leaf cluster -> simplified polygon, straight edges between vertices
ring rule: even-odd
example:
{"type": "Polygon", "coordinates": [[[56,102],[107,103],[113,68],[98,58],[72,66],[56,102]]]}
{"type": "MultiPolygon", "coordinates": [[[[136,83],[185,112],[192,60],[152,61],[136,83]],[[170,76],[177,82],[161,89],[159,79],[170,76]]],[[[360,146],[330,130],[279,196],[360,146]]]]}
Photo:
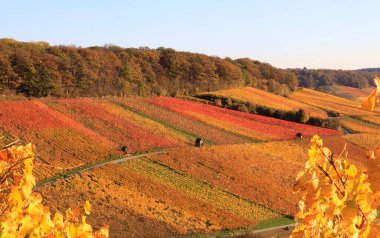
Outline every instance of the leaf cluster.
{"type": "Polygon", "coordinates": [[[35,155],[32,143],[25,146],[18,146],[14,145],[0,150],[0,198],[2,202],[0,209],[0,237],[85,237],[104,238],[109,236],[107,227],[102,228],[98,231],[94,232],[91,226],[86,223],[86,216],[90,214],[91,209],[91,205],[87,200],[83,207],[86,215],[80,215],[81,211],[79,207],[71,208],[67,209],[64,217],[60,212],[56,212],[52,219],[50,209],[42,204],[42,198],[40,194],[33,191],[36,181],[32,173],[33,171],[35,155]]]}
{"type": "Polygon", "coordinates": [[[299,203],[299,211],[296,216],[297,225],[292,234],[292,237],[380,237],[380,227],[376,222],[377,212],[377,208],[380,204],[380,175],[377,173],[380,165],[380,149],[370,152],[367,164],[368,169],[364,168],[359,168],[352,163],[344,156],[345,148],[336,159],[332,152],[327,148],[323,146],[323,142],[318,136],[314,136],[311,141],[311,147],[309,151],[309,158],[306,162],[305,169],[298,174],[294,188],[295,192],[299,192],[303,195],[299,203]]]}

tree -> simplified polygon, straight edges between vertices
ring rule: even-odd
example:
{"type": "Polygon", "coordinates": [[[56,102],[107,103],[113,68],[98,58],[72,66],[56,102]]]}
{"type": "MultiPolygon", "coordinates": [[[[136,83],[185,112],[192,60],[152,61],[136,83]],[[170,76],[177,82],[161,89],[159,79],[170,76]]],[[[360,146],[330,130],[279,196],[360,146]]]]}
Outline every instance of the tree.
{"type": "Polygon", "coordinates": [[[223,106],[222,101],[220,98],[216,98],[218,99],[215,99],[215,105],[219,107],[222,107],[223,106]]]}
{"type": "Polygon", "coordinates": [[[246,105],[242,104],[238,106],[237,110],[243,112],[247,112],[248,114],[249,111],[246,105]]]}
{"type": "Polygon", "coordinates": [[[233,103],[230,97],[227,97],[226,102],[227,107],[230,108],[233,106],[233,103]]]}
{"type": "Polygon", "coordinates": [[[298,122],[305,123],[309,120],[310,117],[308,113],[303,109],[299,109],[297,113],[296,114],[296,118],[298,122]]]}

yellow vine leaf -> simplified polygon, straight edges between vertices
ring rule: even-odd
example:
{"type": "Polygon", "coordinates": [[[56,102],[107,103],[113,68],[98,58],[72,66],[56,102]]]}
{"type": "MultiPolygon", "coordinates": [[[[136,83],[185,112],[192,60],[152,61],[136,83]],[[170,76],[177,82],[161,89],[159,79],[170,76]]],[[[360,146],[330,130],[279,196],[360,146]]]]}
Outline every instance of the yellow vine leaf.
{"type": "Polygon", "coordinates": [[[302,193],[302,197],[299,203],[299,211],[295,217],[297,223],[291,237],[380,237],[380,228],[378,224],[375,220],[377,216],[377,208],[380,204],[380,149],[375,150],[368,153],[367,169],[359,169],[345,158],[335,158],[329,149],[323,146],[323,142],[318,136],[314,136],[311,140],[311,147],[309,151],[309,158],[306,162],[305,169],[298,174],[293,191],[302,193]]]}
{"type": "MultiPolygon", "coordinates": [[[[34,160],[35,156],[34,151],[34,147],[31,143],[25,146],[15,146],[5,149],[0,149],[0,175],[2,183],[0,185],[0,196],[5,202],[2,206],[0,212],[0,238],[15,237],[57,237],[81,237],[85,238],[89,237],[100,238],[104,238],[109,237],[108,227],[104,227],[94,233],[91,225],[87,224],[85,215],[81,216],[81,212],[79,208],[67,209],[65,218],[59,211],[55,213],[53,220],[51,220],[51,214],[48,207],[42,205],[42,195],[32,191],[37,181],[33,175],[34,160]]],[[[90,202],[86,201],[84,205],[85,214],[89,215],[91,208],[90,202]]]]}
{"type": "Polygon", "coordinates": [[[86,214],[89,215],[91,211],[91,205],[89,201],[87,200],[84,205],[84,209],[86,214]]]}

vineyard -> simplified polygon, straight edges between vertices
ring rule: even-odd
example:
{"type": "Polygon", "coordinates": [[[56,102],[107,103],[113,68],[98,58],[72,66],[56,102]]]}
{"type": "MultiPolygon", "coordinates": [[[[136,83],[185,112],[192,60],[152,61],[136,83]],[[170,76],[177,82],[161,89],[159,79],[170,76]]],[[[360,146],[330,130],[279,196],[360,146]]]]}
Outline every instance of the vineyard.
{"type": "Polygon", "coordinates": [[[340,86],[336,85],[338,86],[333,86],[329,87],[329,91],[330,89],[334,95],[351,100],[356,101],[361,101],[370,95],[370,93],[375,89],[371,88],[367,88],[361,89],[347,86],[339,85],[340,86]]]}
{"type": "Polygon", "coordinates": [[[319,134],[335,156],[341,154],[343,147],[349,152],[349,162],[360,168],[364,167],[366,151],[380,144],[380,121],[376,112],[369,113],[357,107],[357,103],[318,92],[301,90],[290,95],[291,99],[249,88],[216,92],[232,98],[258,103],[263,99],[268,107],[290,110],[302,107],[315,116],[324,117],[332,111],[343,113],[335,119],[348,131],[356,134],[344,135],[341,131],[312,126],[213,106],[203,103],[168,97],[144,98],[86,98],[66,99],[50,98],[27,100],[20,98],[0,101],[0,118],[1,144],[5,145],[15,141],[19,143],[33,142],[37,147],[34,173],[39,184],[36,190],[44,196],[44,203],[53,209],[62,210],[75,206],[78,201],[90,200],[94,208],[88,220],[96,230],[107,224],[110,228],[110,237],[168,237],[244,228],[267,227],[290,223],[297,212],[300,195],[294,194],[292,188],[298,172],[303,168],[307,158],[310,139],[314,134],[319,134]],[[206,145],[199,149],[193,144],[197,138],[203,138],[206,145]],[[106,161],[114,162],[122,159],[118,164],[106,164],[100,167],[95,166],[106,161]],[[128,146],[128,155],[121,151],[122,146],[128,146]],[[130,153],[143,155],[129,160],[130,153]],[[302,133],[303,139],[297,138],[297,133],[302,133]]]}
{"type": "Polygon", "coordinates": [[[162,97],[157,97],[149,100],[150,102],[161,107],[168,109],[195,120],[199,120],[214,126],[225,130],[237,134],[259,140],[270,140],[295,138],[297,133],[300,132],[307,136],[311,136],[314,134],[326,135],[339,134],[340,132],[328,129],[320,128],[276,119],[222,108],[214,107],[209,105],[192,102],[174,98],[162,97]]]}
{"type": "Polygon", "coordinates": [[[340,119],[340,124],[354,133],[376,133],[376,134],[380,133],[380,125],[375,124],[372,122],[376,121],[376,118],[371,116],[367,117],[359,118],[348,117],[340,119]]]}
{"type": "Polygon", "coordinates": [[[303,88],[302,90],[296,91],[287,96],[291,99],[305,103],[322,109],[331,112],[338,113],[341,115],[374,115],[375,113],[364,110],[360,108],[360,103],[343,98],[328,94],[309,89],[303,88]]]}
{"type": "MultiPolygon", "coordinates": [[[[93,212],[91,222],[96,227],[104,224],[110,224],[112,237],[121,237],[137,235],[143,237],[157,235],[164,237],[175,234],[184,234],[196,232],[207,232],[214,230],[256,225],[257,220],[253,221],[234,214],[204,201],[196,199],[182,191],[167,185],[123,166],[110,166],[95,171],[87,172],[69,179],[58,182],[52,186],[43,187],[40,192],[49,202],[48,206],[64,207],[72,205],[75,201],[90,197],[94,206],[98,212],[93,212]],[[63,199],[70,196],[70,199],[63,199]]],[[[275,213],[267,212],[266,217],[276,217],[275,213]]]]}
{"type": "Polygon", "coordinates": [[[260,221],[281,217],[281,215],[275,212],[238,197],[232,195],[232,194],[206,183],[200,181],[186,174],[176,171],[171,168],[152,160],[142,159],[143,160],[138,160],[127,162],[124,166],[141,174],[145,175],[166,185],[178,190],[206,203],[214,206],[220,209],[225,210],[231,213],[249,220],[256,224],[260,221]]]}
{"type": "Polygon", "coordinates": [[[312,116],[322,118],[327,118],[327,112],[317,107],[306,104],[299,101],[293,100],[289,98],[278,95],[265,91],[256,88],[248,87],[244,87],[246,88],[236,89],[223,90],[207,93],[201,93],[200,95],[222,96],[222,97],[226,98],[228,97],[235,100],[253,103],[253,104],[286,111],[297,111],[302,108],[312,116]]]}
{"type": "MultiPolygon", "coordinates": [[[[285,142],[270,142],[255,144],[232,145],[226,146],[213,146],[208,148],[200,149],[187,148],[181,149],[172,149],[165,155],[156,155],[152,158],[170,167],[188,174],[200,180],[213,184],[218,187],[232,192],[242,197],[264,206],[269,207],[288,215],[294,215],[297,202],[299,198],[292,193],[292,184],[298,171],[304,163],[304,159],[307,154],[307,146],[308,142],[300,141],[287,141],[285,142]],[[277,176],[267,176],[272,174],[277,176]],[[268,187],[272,188],[268,191],[268,187]]],[[[332,145],[332,149],[336,154],[340,153],[346,143],[349,151],[352,152],[352,158],[358,158],[366,152],[364,149],[339,136],[326,139],[326,145],[332,145]]],[[[358,164],[363,164],[362,159],[353,161],[358,164]]]]}

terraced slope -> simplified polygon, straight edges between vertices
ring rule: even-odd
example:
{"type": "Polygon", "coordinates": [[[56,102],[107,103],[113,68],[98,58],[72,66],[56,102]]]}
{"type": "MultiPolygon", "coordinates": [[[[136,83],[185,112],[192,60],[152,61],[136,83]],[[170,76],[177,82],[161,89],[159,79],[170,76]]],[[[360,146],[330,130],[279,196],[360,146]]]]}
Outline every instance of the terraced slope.
{"type": "MultiPolygon", "coordinates": [[[[284,213],[292,215],[296,212],[299,197],[293,193],[292,188],[296,175],[304,166],[305,161],[307,157],[308,140],[295,140],[291,141],[272,142],[253,144],[230,145],[214,146],[200,149],[194,148],[173,149],[168,151],[166,155],[155,155],[151,158],[172,168],[183,172],[193,177],[214,185],[219,188],[229,191],[251,201],[284,213]]],[[[350,159],[359,164],[365,160],[365,156],[366,150],[339,136],[325,137],[326,146],[330,147],[335,154],[339,154],[346,144],[350,155],[350,159]]]]}
{"type": "Polygon", "coordinates": [[[343,98],[324,93],[309,89],[304,88],[294,92],[289,95],[288,94],[289,98],[323,109],[327,111],[338,113],[341,115],[374,115],[376,112],[371,112],[361,109],[359,102],[353,101],[343,98]]]}
{"type": "Polygon", "coordinates": [[[246,88],[223,90],[206,93],[202,93],[199,95],[203,95],[220,96],[226,98],[228,97],[239,101],[250,102],[254,104],[276,109],[288,111],[297,111],[302,108],[312,116],[322,118],[327,118],[327,112],[317,107],[310,105],[285,97],[255,88],[249,87],[244,87],[246,88]]]}
{"type": "Polygon", "coordinates": [[[340,97],[355,101],[361,101],[371,94],[371,92],[375,89],[373,88],[363,88],[363,89],[346,86],[340,85],[336,86],[333,86],[329,87],[329,90],[331,90],[331,94],[333,94],[340,97]]]}
{"type": "Polygon", "coordinates": [[[168,109],[194,120],[197,120],[236,134],[254,139],[267,141],[269,140],[288,139],[295,138],[297,133],[300,132],[305,136],[311,136],[315,134],[324,135],[340,134],[339,131],[311,126],[263,116],[246,113],[217,107],[184,100],[176,98],[162,97],[155,97],[157,98],[148,99],[148,101],[162,108],[168,109]]]}
{"type": "Polygon", "coordinates": [[[253,226],[262,220],[281,217],[280,214],[256,205],[219,189],[206,184],[190,177],[149,161],[136,161],[122,165],[111,165],[77,175],[66,180],[62,180],[51,186],[46,186],[39,188],[49,207],[61,209],[68,206],[74,206],[78,201],[90,199],[94,208],[89,220],[96,227],[105,224],[110,224],[110,237],[166,237],[182,235],[191,233],[210,232],[214,230],[229,229],[253,226]],[[150,171],[143,166],[149,165],[150,171]]]}

